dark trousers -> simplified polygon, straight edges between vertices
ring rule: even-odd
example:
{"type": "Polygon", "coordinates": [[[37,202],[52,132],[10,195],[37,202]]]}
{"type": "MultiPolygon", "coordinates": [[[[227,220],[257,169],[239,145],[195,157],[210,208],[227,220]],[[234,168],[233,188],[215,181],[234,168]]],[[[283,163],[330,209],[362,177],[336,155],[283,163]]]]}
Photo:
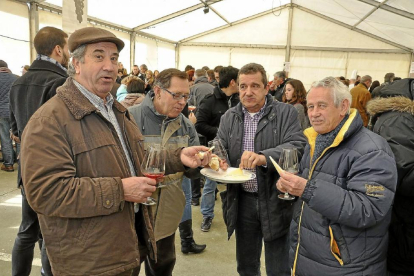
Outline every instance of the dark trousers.
{"type": "MultiPolygon", "coordinates": [[[[253,193],[241,192],[239,199],[237,223],[235,231],[236,233],[236,248],[237,270],[241,276],[252,276],[261,275],[260,270],[260,259],[263,243],[263,236],[259,211],[259,203],[257,194],[253,193]]],[[[264,242],[265,250],[265,258],[266,272],[268,276],[290,275],[288,260],[288,234],[282,237],[269,242],[264,242]]]]}
{"type": "Polygon", "coordinates": [[[23,188],[21,189],[22,197],[22,220],[12,251],[12,275],[21,276],[30,275],[34,253],[34,248],[36,243],[39,242],[39,246],[41,250],[42,265],[44,271],[44,275],[48,276],[52,274],[49,262],[43,242],[37,215],[28,203],[23,188]]]}
{"type": "Polygon", "coordinates": [[[192,195],[192,199],[197,200],[199,200],[201,196],[201,179],[199,178],[197,179],[192,179],[191,181],[192,195]]]}

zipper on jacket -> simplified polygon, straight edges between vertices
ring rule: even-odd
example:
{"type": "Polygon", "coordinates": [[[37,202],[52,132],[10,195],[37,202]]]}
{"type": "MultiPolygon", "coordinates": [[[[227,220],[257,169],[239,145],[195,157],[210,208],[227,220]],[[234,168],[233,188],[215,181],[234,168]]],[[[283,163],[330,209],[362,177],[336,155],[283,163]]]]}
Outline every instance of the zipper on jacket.
{"type": "MultiPolygon", "coordinates": [[[[300,235],[301,223],[304,207],[305,202],[303,200],[301,208],[301,213],[299,218],[298,229],[298,241],[296,249],[293,267],[292,271],[292,275],[295,276],[296,269],[297,263],[298,251],[299,253],[300,240],[301,236],[300,235]]],[[[330,147],[329,147],[325,149],[317,160],[316,159],[309,173],[308,180],[310,180],[317,163],[321,159],[328,149],[332,148],[330,147]]],[[[312,156],[310,156],[310,161],[312,158],[312,156]]]]}

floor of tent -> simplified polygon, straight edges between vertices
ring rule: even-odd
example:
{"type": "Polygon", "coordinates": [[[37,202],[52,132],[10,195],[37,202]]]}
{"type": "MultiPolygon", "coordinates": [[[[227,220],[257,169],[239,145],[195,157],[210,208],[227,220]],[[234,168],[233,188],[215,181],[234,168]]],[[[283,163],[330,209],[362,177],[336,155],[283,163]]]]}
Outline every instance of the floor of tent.
{"type": "MultiPolygon", "coordinates": [[[[209,275],[215,276],[220,275],[238,275],[236,270],[235,243],[234,235],[228,242],[226,229],[223,221],[221,209],[221,201],[218,196],[215,209],[215,217],[210,232],[202,232],[200,226],[202,219],[200,212],[200,206],[192,206],[193,216],[193,225],[194,237],[197,243],[202,244],[207,244],[206,250],[200,254],[191,254],[185,255],[181,253],[181,247],[178,230],[176,236],[176,251],[177,261],[174,271],[174,275],[186,276],[209,275]]],[[[21,203],[20,190],[16,188],[17,169],[13,172],[8,172],[0,171],[0,240],[0,275],[11,275],[11,255],[12,249],[16,235],[21,219],[21,203]]],[[[39,251],[36,246],[31,276],[40,276],[40,270],[41,264],[39,251]]],[[[262,261],[261,266],[262,274],[265,275],[264,258],[262,253],[262,261]]],[[[224,190],[225,186],[219,185],[219,190],[224,190]]],[[[144,267],[139,275],[145,275],[144,267]]]]}

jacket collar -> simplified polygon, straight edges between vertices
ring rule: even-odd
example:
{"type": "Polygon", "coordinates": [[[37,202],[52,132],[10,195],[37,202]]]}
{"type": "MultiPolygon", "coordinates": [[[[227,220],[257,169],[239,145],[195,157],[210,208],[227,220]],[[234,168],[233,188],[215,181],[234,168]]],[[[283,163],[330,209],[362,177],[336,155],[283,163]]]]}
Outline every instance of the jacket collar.
{"type": "Polygon", "coordinates": [[[217,100],[218,99],[224,99],[222,98],[226,99],[227,96],[225,94],[217,85],[215,88],[214,86],[214,90],[213,93],[217,100]]]}
{"type": "Polygon", "coordinates": [[[62,76],[63,77],[68,77],[67,73],[56,65],[50,62],[42,60],[35,60],[31,65],[28,71],[32,71],[30,72],[37,71],[50,71],[58,74],[62,76]]]}
{"type": "MultiPolygon", "coordinates": [[[[266,96],[266,103],[265,110],[263,116],[263,117],[267,115],[271,110],[274,102],[273,99],[273,98],[269,92],[266,96]]],[[[238,103],[236,107],[231,111],[235,113],[239,116],[243,116],[243,106],[241,102],[239,103],[238,103]]]]}
{"type": "MultiPolygon", "coordinates": [[[[332,143],[328,148],[336,147],[342,143],[343,141],[357,132],[363,127],[363,123],[361,118],[358,112],[353,108],[351,108],[349,117],[341,129],[332,143]]],[[[311,127],[304,130],[304,133],[308,140],[311,150],[311,156],[313,156],[316,140],[318,133],[311,127]]]]}
{"type": "MultiPolygon", "coordinates": [[[[69,77],[63,85],[57,89],[57,96],[61,98],[66,105],[69,110],[75,118],[75,119],[80,120],[85,116],[93,112],[97,111],[97,108],[81,93],[73,82],[72,77],[69,77]]],[[[127,109],[116,100],[114,100],[113,108],[117,110],[122,113],[127,113],[127,109]]]]}
{"type": "Polygon", "coordinates": [[[201,83],[208,83],[208,81],[207,77],[203,76],[202,77],[198,77],[195,81],[194,84],[201,83]]]}
{"type": "Polygon", "coordinates": [[[399,97],[383,98],[377,98],[373,99],[367,103],[367,112],[372,116],[374,116],[386,112],[391,111],[395,111],[410,114],[414,116],[414,102],[408,98],[403,96],[397,96],[399,97]]]}

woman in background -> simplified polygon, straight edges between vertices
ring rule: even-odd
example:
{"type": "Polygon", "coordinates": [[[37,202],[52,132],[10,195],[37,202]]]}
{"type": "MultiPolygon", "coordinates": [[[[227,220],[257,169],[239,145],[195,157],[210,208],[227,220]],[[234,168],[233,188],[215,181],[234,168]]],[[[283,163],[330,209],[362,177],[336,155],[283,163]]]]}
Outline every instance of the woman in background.
{"type": "Polygon", "coordinates": [[[154,81],[155,80],[153,72],[151,70],[147,70],[145,74],[146,74],[145,83],[145,94],[149,92],[152,88],[154,81]]]}
{"type": "Polygon", "coordinates": [[[287,82],[285,87],[285,91],[281,100],[285,103],[291,104],[295,107],[298,112],[298,118],[301,126],[303,130],[310,126],[309,120],[307,115],[306,98],[306,91],[303,84],[300,80],[292,79],[287,82]]]}

